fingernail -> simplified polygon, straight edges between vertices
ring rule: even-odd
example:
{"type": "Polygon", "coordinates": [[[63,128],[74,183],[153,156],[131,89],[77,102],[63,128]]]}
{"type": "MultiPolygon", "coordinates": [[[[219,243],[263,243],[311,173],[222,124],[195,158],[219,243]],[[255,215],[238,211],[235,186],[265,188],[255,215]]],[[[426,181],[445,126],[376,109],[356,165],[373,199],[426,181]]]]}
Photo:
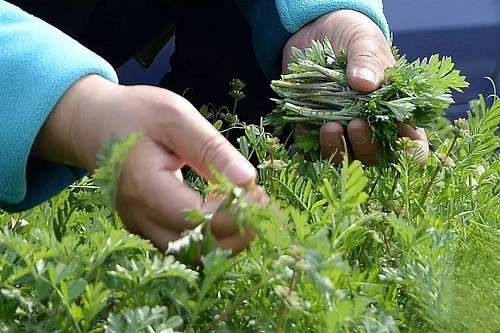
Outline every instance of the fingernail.
{"type": "Polygon", "coordinates": [[[366,67],[363,67],[359,68],[355,68],[353,72],[354,77],[360,79],[371,82],[376,83],[377,83],[378,80],[377,75],[374,71],[366,67]]]}
{"type": "Polygon", "coordinates": [[[219,201],[224,199],[224,196],[222,195],[210,192],[211,193],[208,193],[207,197],[207,201],[219,201]]]}
{"type": "Polygon", "coordinates": [[[239,163],[237,162],[230,162],[228,166],[224,170],[224,175],[232,182],[237,185],[242,186],[247,185],[251,183],[255,180],[256,174],[255,168],[248,162],[239,163]]]}

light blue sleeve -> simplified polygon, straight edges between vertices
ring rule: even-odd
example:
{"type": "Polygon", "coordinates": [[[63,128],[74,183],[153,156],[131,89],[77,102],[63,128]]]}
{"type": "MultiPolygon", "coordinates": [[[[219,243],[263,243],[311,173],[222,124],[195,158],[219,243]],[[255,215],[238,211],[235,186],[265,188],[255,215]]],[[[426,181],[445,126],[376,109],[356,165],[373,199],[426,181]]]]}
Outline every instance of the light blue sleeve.
{"type": "Polygon", "coordinates": [[[382,0],[275,0],[281,19],[286,30],[292,33],[297,31],[309,22],[321,16],[331,12],[344,9],[353,10],[364,14],[372,19],[380,28],[388,40],[390,34],[388,24],[383,12],[383,5],[382,0]]]}
{"type": "Polygon", "coordinates": [[[118,81],[115,71],[107,62],[52,26],[30,15],[6,1],[0,0],[0,186],[0,208],[10,211],[15,211],[27,209],[40,203],[54,195],[83,175],[84,171],[64,165],[35,159],[30,154],[34,141],[40,129],[59,100],[73,83],[90,74],[98,74],[114,82],[118,81]]]}

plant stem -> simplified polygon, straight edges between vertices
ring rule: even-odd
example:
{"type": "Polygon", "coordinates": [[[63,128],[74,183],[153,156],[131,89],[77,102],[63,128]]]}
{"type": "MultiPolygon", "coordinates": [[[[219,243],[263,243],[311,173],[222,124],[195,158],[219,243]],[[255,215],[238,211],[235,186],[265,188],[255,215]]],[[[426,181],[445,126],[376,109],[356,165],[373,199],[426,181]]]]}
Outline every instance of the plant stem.
{"type": "Polygon", "coordinates": [[[390,193],[389,192],[388,202],[392,201],[394,197],[394,193],[398,184],[400,176],[399,172],[398,174],[397,172],[394,178],[393,185],[392,185],[390,193]]]}
{"type": "Polygon", "coordinates": [[[441,162],[437,165],[427,186],[425,190],[422,194],[421,198],[419,202],[420,203],[420,207],[423,207],[430,191],[436,179],[438,174],[442,168],[443,162],[447,160],[447,159],[450,155],[458,139],[458,135],[455,135],[452,142],[445,155],[442,162],[441,162]]]}
{"type": "Polygon", "coordinates": [[[233,107],[232,114],[235,115],[237,110],[238,104],[238,99],[236,98],[235,97],[233,107]]]}
{"type": "Polygon", "coordinates": [[[270,280],[275,274],[273,273],[264,278],[245,295],[239,297],[228,307],[218,316],[213,320],[207,324],[203,332],[212,332],[217,326],[217,325],[223,321],[236,310],[240,308],[245,300],[248,299],[258,292],[261,288],[268,284],[270,280]]]}
{"type": "MultiPolygon", "coordinates": [[[[276,333],[283,333],[283,331],[285,324],[286,316],[288,312],[288,309],[285,303],[284,301],[278,315],[278,319],[276,333]]],[[[295,286],[297,278],[297,272],[293,270],[293,274],[290,283],[289,287],[288,296],[290,296],[295,286]]]]}
{"type": "Polygon", "coordinates": [[[38,273],[37,269],[33,267],[35,267],[34,263],[25,256],[18,251],[14,251],[26,264],[28,269],[33,277],[37,278],[43,281],[48,285],[55,291],[59,298],[67,313],[75,332],[82,333],[82,331],[79,324],[72,314],[70,305],[66,301],[64,296],[57,286],[53,284],[49,279],[38,273]]]}

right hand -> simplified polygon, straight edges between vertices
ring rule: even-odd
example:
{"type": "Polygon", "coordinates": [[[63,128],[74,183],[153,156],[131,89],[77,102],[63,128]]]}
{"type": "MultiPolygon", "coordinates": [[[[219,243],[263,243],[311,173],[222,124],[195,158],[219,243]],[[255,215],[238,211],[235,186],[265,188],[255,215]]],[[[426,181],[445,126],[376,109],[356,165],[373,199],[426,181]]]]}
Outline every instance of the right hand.
{"type": "MultiPolygon", "coordinates": [[[[118,188],[117,203],[118,211],[125,225],[130,231],[148,238],[159,248],[165,249],[171,241],[177,240],[183,231],[194,228],[193,224],[185,219],[185,209],[197,208],[207,213],[215,213],[211,229],[220,246],[238,252],[245,248],[255,236],[251,229],[241,233],[237,224],[231,221],[231,215],[218,209],[222,200],[204,200],[183,181],[180,169],[187,164],[203,177],[209,179],[212,166],[236,185],[248,188],[255,182],[256,172],[254,168],[186,99],[164,89],[147,86],[126,87],[113,84],[98,76],[89,76],[76,83],[59,102],[38,136],[34,152],[38,157],[93,170],[96,166],[96,152],[113,136],[125,136],[137,131],[142,133],[141,139],[131,152],[122,170],[118,188]]],[[[267,197],[261,188],[257,187],[250,191],[246,197],[260,205],[267,205],[267,197]]]]}
{"type": "MultiPolygon", "coordinates": [[[[325,15],[305,26],[290,38],[284,48],[283,70],[285,73],[290,60],[292,47],[303,48],[310,47],[312,40],[322,40],[327,36],[336,50],[343,50],[347,57],[347,75],[350,87],[366,94],[379,88],[382,83],[385,70],[394,65],[395,61],[388,43],[379,27],[369,18],[363,14],[352,10],[340,10],[325,15]]],[[[344,146],[343,135],[346,139],[346,144],[350,155],[368,165],[378,164],[381,157],[381,145],[373,140],[372,132],[367,121],[362,119],[352,119],[345,128],[338,122],[328,122],[321,127],[320,134],[321,149],[324,156],[331,159],[336,163],[342,163],[344,152],[344,146]]],[[[429,152],[429,147],[425,131],[419,128],[415,129],[405,124],[400,124],[399,137],[409,137],[414,143],[418,161],[425,162],[429,152]]],[[[295,133],[299,136],[308,130],[302,126],[297,126],[295,133]]]]}

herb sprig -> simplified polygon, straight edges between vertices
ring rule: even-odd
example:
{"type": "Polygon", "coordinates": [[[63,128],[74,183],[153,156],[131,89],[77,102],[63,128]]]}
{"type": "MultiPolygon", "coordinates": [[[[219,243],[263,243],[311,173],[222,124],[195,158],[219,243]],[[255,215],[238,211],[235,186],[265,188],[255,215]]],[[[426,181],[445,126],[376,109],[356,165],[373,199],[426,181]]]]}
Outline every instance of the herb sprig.
{"type": "Polygon", "coordinates": [[[313,144],[309,141],[319,140],[317,134],[320,126],[326,122],[334,121],[344,124],[355,118],[366,119],[371,127],[374,140],[381,143],[387,159],[393,157],[398,130],[398,123],[404,122],[415,127],[428,127],[434,118],[442,115],[443,111],[453,103],[452,91],[460,91],[469,86],[464,77],[455,68],[451,58],[435,55],[411,63],[394,48],[396,62],[394,66],[386,70],[382,86],[373,93],[364,94],[349,88],[346,75],[347,59],[343,52],[335,52],[329,40],[314,41],[311,47],[304,50],[294,48],[288,74],[282,75],[281,79],[272,81],[271,86],[280,98],[274,100],[278,108],[266,118],[266,124],[273,126],[279,134],[287,124],[304,124],[314,136],[298,142],[299,148],[307,150],[319,149],[319,142],[313,144]]]}

